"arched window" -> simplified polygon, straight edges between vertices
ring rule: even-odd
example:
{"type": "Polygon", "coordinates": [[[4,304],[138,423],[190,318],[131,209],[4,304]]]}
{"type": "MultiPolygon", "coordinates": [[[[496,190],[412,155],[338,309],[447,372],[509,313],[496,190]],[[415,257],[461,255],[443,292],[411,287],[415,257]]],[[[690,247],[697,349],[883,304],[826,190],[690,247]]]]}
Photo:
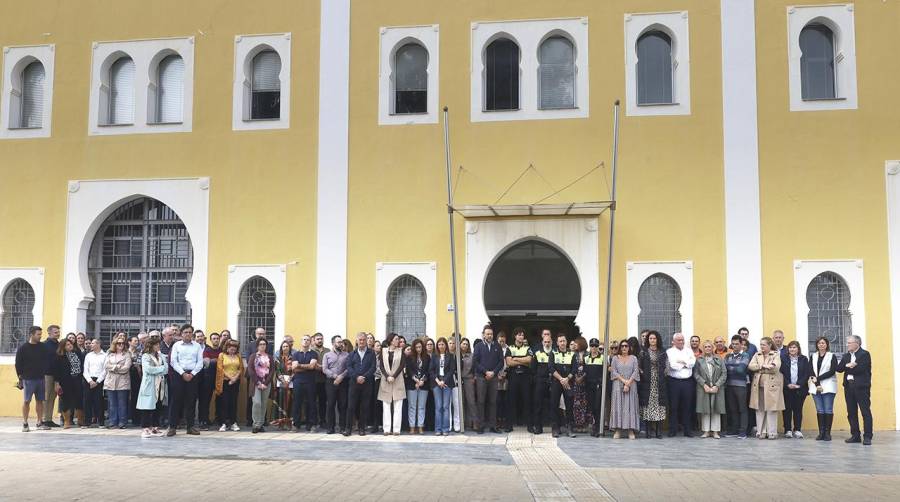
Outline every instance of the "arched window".
{"type": "Polygon", "coordinates": [[[401,114],[427,113],[427,80],[428,52],[423,46],[417,43],[408,43],[399,48],[395,54],[394,71],[395,104],[394,113],[401,114]]]}
{"type": "Polygon", "coordinates": [[[485,50],[485,110],[490,111],[515,110],[519,108],[519,72],[520,50],[517,44],[508,38],[500,38],[490,43],[485,50]]]}
{"type": "Polygon", "coordinates": [[[562,109],[575,107],[575,55],[574,46],[569,39],[561,36],[551,36],[541,44],[539,52],[540,98],[540,109],[562,109]]]}
{"type": "Polygon", "coordinates": [[[263,50],[254,56],[252,60],[250,85],[251,91],[250,119],[280,119],[280,104],[281,84],[280,80],[281,64],[281,58],[275,50],[263,50]]]}
{"type": "Polygon", "coordinates": [[[157,123],[178,123],[182,121],[183,111],[184,81],[184,62],[181,56],[173,54],[162,59],[158,65],[157,86],[157,108],[156,113],[157,123]]]}
{"type": "Polygon", "coordinates": [[[637,101],[639,105],[668,104],[673,104],[673,63],[672,40],[669,35],[661,31],[653,30],[645,33],[638,38],[636,46],[637,56],[637,101]]]}
{"type": "Polygon", "coordinates": [[[18,122],[18,127],[25,128],[40,128],[42,124],[44,100],[45,72],[43,64],[38,61],[33,61],[25,67],[22,73],[21,104],[21,116],[18,122]]]}
{"type": "Polygon", "coordinates": [[[833,31],[823,24],[814,23],[806,26],[800,31],[799,42],[801,53],[800,63],[801,71],[801,96],[803,100],[836,99],[835,66],[835,37],[833,31]]]}
{"type": "Polygon", "coordinates": [[[850,290],[845,280],[839,275],[833,272],[824,272],[814,277],[807,288],[806,298],[809,309],[808,320],[808,349],[810,353],[816,350],[815,345],[817,339],[823,336],[829,339],[831,351],[838,354],[843,354],[847,350],[846,339],[852,334],[851,314],[849,310],[850,300],[850,290]]]}
{"type": "Polygon", "coordinates": [[[126,56],[118,59],[111,65],[109,73],[109,99],[107,125],[113,125],[132,124],[134,119],[134,76],[135,68],[133,60],[126,56]]]}
{"type": "Polygon", "coordinates": [[[259,327],[265,328],[267,335],[271,338],[275,332],[275,317],[274,310],[276,295],[273,285],[263,277],[253,276],[244,283],[239,293],[238,336],[242,348],[241,353],[246,352],[245,348],[255,340],[255,330],[259,327]]]}
{"type": "Polygon", "coordinates": [[[95,299],[87,312],[87,334],[101,338],[105,347],[116,330],[132,334],[191,321],[191,309],[185,297],[193,270],[193,251],[189,235],[184,224],[173,210],[155,199],[141,198],[124,204],[113,212],[100,227],[93,241],[88,260],[88,272],[95,299]]]}
{"type": "Polygon", "coordinates": [[[0,319],[0,353],[15,353],[18,347],[27,341],[28,330],[34,323],[33,309],[35,302],[35,292],[29,283],[23,279],[16,279],[7,286],[2,295],[2,319],[0,319]]]}
{"type": "Polygon", "coordinates": [[[671,346],[672,336],[682,329],[681,325],[682,317],[680,311],[682,296],[680,287],[672,277],[662,273],[656,273],[644,280],[638,291],[638,301],[640,308],[638,316],[638,331],[649,330],[655,330],[659,332],[666,347],[671,346]]]}
{"type": "Polygon", "coordinates": [[[387,290],[387,301],[389,309],[386,319],[386,333],[394,332],[410,340],[426,335],[426,318],[425,314],[426,296],[425,288],[419,280],[411,275],[405,274],[396,279],[387,290]]]}

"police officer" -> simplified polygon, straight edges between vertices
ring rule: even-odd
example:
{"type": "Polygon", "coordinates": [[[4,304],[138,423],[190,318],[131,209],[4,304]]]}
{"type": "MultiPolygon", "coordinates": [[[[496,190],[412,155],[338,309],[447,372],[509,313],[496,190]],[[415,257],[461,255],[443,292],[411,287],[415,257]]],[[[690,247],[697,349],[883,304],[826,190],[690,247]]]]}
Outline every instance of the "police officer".
{"type": "Polygon", "coordinates": [[[600,415],[601,407],[601,390],[604,366],[604,360],[603,355],[600,350],[600,341],[595,338],[590,340],[589,345],[590,349],[589,354],[584,358],[585,384],[585,389],[589,406],[593,419],[593,423],[591,435],[594,437],[600,437],[600,425],[603,419],[600,415]]]}
{"type": "Polygon", "coordinates": [[[521,327],[516,327],[513,332],[514,336],[514,344],[507,347],[505,358],[507,369],[508,387],[506,398],[506,432],[512,432],[514,425],[517,421],[517,407],[521,406],[529,432],[532,431],[530,412],[531,408],[530,398],[532,383],[531,366],[533,358],[533,351],[526,345],[525,330],[521,327]]]}
{"type": "Polygon", "coordinates": [[[552,431],[553,438],[558,437],[565,419],[570,437],[575,437],[574,428],[574,412],[573,387],[575,375],[575,369],[573,363],[573,353],[568,350],[568,341],[565,334],[561,332],[556,336],[557,350],[553,355],[553,370],[551,382],[551,405],[555,413],[555,422],[552,431]],[[558,407],[562,395],[565,403],[565,417],[559,413],[558,407]]]}
{"type": "Polygon", "coordinates": [[[548,408],[548,403],[550,396],[550,383],[553,373],[553,359],[552,336],[550,330],[544,329],[542,332],[542,345],[541,349],[534,353],[533,361],[534,385],[534,396],[532,401],[533,407],[531,414],[532,422],[531,431],[535,434],[541,434],[543,431],[543,425],[545,414],[548,408]]]}

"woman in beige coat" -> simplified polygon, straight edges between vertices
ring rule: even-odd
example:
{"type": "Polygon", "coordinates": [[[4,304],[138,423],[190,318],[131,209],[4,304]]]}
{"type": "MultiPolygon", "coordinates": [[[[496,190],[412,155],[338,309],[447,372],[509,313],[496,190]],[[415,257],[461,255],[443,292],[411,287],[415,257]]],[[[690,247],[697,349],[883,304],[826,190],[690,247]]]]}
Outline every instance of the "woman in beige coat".
{"type": "Polygon", "coordinates": [[[773,350],[774,342],[770,337],[763,337],[760,342],[760,351],[755,354],[751,360],[748,367],[749,371],[754,372],[751,388],[750,408],[756,409],[757,439],[776,439],[778,431],[777,422],[778,412],[785,409],[782,389],[783,385],[783,377],[780,371],[781,361],[779,351],[773,350]]]}
{"type": "Polygon", "coordinates": [[[116,427],[123,429],[127,427],[127,414],[130,389],[130,371],[132,363],[132,359],[126,348],[125,336],[120,337],[116,336],[112,343],[105,359],[105,367],[106,375],[103,386],[107,394],[109,422],[107,427],[112,428],[116,427]]]}
{"type": "Polygon", "coordinates": [[[394,333],[390,333],[386,341],[387,348],[383,349],[380,361],[377,362],[381,370],[382,376],[379,387],[378,398],[383,404],[383,428],[385,436],[392,434],[399,436],[402,422],[402,407],[406,394],[405,382],[402,376],[404,365],[404,359],[402,349],[400,349],[400,337],[394,333]]]}

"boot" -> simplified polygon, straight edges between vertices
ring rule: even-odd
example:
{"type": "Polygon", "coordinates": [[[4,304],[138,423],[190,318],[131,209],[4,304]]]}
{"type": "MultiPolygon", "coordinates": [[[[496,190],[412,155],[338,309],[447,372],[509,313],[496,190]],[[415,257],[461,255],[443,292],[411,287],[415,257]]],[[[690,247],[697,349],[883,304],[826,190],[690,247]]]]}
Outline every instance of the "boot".
{"type": "Polygon", "coordinates": [[[82,410],[76,409],[75,413],[75,417],[77,421],[77,425],[80,426],[85,425],[84,422],[84,411],[82,410]]]}
{"type": "Polygon", "coordinates": [[[661,433],[662,427],[662,423],[663,422],[659,421],[655,423],[655,438],[658,439],[662,439],[662,435],[661,433]]]}
{"type": "Polygon", "coordinates": [[[817,414],[818,431],[819,432],[815,439],[818,441],[823,440],[825,436],[825,414],[817,414]]]}
{"type": "Polygon", "coordinates": [[[649,439],[653,437],[654,436],[655,422],[647,422],[645,426],[644,435],[645,439],[649,439]]]}
{"type": "Polygon", "coordinates": [[[72,428],[72,412],[69,410],[62,413],[64,425],[63,426],[64,429],[68,429],[72,428]]]}
{"type": "Polygon", "coordinates": [[[824,441],[832,441],[831,435],[831,431],[834,414],[824,414],[824,441]]]}

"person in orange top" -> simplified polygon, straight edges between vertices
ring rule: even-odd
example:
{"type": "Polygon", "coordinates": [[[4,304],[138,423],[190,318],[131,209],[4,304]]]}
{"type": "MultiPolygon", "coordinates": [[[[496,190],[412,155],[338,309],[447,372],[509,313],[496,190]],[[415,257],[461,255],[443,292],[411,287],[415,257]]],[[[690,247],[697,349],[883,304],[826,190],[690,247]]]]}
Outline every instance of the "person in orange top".
{"type": "Polygon", "coordinates": [[[240,430],[237,421],[237,404],[240,385],[240,379],[244,372],[244,365],[243,360],[239,354],[239,343],[234,340],[228,340],[224,352],[219,354],[216,366],[216,396],[221,395],[223,404],[222,423],[219,431],[224,432],[230,429],[235,432],[240,430]]]}
{"type": "Polygon", "coordinates": [[[714,340],[714,354],[720,358],[724,360],[729,353],[724,337],[720,336],[716,336],[714,340]]]}

